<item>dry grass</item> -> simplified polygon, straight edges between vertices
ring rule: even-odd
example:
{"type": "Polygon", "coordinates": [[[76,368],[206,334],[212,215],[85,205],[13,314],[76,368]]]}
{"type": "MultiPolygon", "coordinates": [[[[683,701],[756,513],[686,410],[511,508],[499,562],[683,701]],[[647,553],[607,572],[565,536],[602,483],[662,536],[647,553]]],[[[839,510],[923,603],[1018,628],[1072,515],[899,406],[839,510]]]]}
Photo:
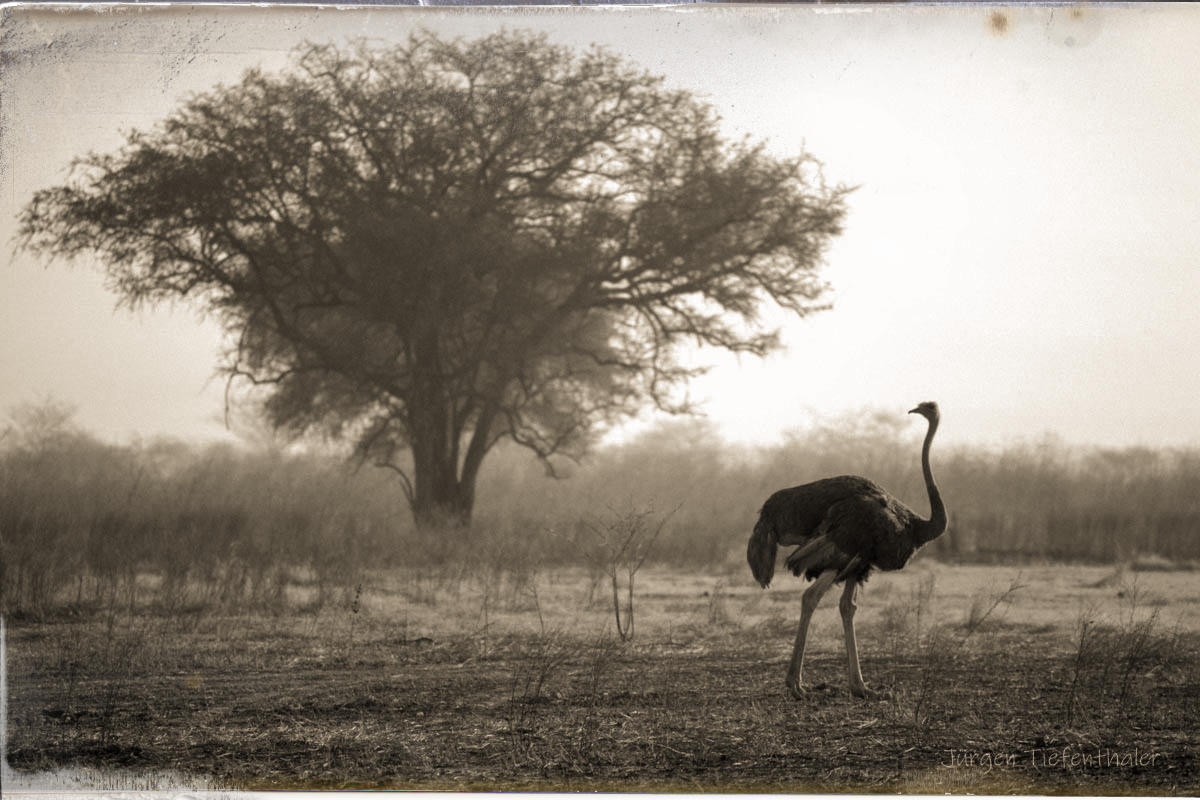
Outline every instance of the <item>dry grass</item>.
{"type": "MultiPolygon", "coordinates": [[[[638,546],[621,549],[640,512],[612,515],[611,509],[658,509],[660,513],[644,520],[656,544],[645,564],[704,572],[740,553],[762,500],[778,488],[844,472],[868,475],[919,509],[926,507],[916,431],[902,415],[855,415],[764,448],[734,447],[697,423],[659,427],[619,446],[601,448],[566,481],[547,481],[542,464],[520,448],[498,446],[481,475],[472,533],[415,530],[393,475],[382,470],[355,470],[323,446],[307,448],[200,446],[162,440],[121,446],[102,443],[72,423],[69,410],[53,404],[18,408],[0,428],[0,614],[53,617],[69,594],[77,605],[133,604],[151,581],[160,588],[155,601],[171,614],[217,605],[226,613],[287,613],[290,584],[301,574],[318,589],[313,606],[339,601],[371,569],[420,565],[493,572],[492,593],[483,597],[489,610],[526,591],[538,568],[587,565],[624,576],[646,553],[638,546]]],[[[1120,450],[1068,448],[1045,442],[994,449],[939,448],[936,469],[954,515],[950,530],[926,547],[929,554],[948,561],[978,563],[1055,560],[1125,565],[1129,572],[1170,574],[1199,565],[1200,449],[1120,450]]]]}
{"type": "Polygon", "coordinates": [[[460,573],[371,572],[341,603],[312,604],[316,587],[294,587],[277,614],[103,610],[8,624],[9,761],[18,770],[49,770],[72,766],[133,775],[204,775],[211,785],[240,788],[498,788],[1197,794],[1200,785],[1196,719],[1200,719],[1200,587],[1189,572],[1161,572],[1108,586],[1102,567],[946,567],[925,559],[901,573],[873,575],[859,604],[859,640],[867,682],[893,690],[890,701],[858,702],[846,690],[836,602],[818,610],[810,643],[808,678],[829,685],[796,703],[782,689],[803,583],[788,578],[762,593],[741,568],[688,572],[646,568],[639,576],[637,637],[621,643],[604,598],[588,603],[590,575],[584,570],[549,570],[512,579],[460,573]],[[1040,764],[1032,753],[1062,753],[1107,751],[1157,754],[1154,764],[1098,767],[1040,764]],[[1010,755],[1012,764],[962,763],[964,753],[1010,755]]]}

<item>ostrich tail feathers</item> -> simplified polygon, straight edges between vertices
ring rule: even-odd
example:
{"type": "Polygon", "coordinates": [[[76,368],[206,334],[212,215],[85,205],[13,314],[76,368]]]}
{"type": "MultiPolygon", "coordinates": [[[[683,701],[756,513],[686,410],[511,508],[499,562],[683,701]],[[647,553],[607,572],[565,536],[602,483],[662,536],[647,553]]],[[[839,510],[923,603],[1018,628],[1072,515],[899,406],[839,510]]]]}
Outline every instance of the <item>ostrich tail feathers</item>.
{"type": "Polygon", "coordinates": [[[753,575],[760,585],[765,589],[770,583],[775,569],[776,555],[778,547],[773,529],[769,522],[760,517],[749,540],[747,551],[747,559],[753,575]]]}

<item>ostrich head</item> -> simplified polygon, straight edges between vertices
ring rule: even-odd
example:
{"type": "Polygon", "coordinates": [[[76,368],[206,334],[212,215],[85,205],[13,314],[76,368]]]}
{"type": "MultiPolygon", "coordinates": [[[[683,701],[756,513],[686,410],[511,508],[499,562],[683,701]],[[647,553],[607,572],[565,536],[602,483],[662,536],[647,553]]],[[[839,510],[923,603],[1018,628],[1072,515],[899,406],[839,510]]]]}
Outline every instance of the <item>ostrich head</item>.
{"type": "Polygon", "coordinates": [[[929,422],[934,423],[940,419],[940,412],[937,403],[932,401],[924,401],[907,413],[916,413],[926,418],[929,422]]]}

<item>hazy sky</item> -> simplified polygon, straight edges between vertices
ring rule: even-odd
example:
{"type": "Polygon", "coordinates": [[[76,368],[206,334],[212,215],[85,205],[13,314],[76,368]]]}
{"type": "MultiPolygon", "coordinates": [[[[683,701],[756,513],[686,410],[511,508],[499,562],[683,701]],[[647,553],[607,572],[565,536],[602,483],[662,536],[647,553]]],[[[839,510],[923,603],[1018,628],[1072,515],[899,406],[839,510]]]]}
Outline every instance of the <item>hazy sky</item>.
{"type": "MultiPolygon", "coordinates": [[[[5,20],[0,176],[0,239],[11,240],[14,216],[35,189],[61,182],[73,155],[118,147],[124,130],[152,125],[189,92],[236,80],[247,65],[281,65],[296,42],[362,36],[393,41],[422,26],[447,34],[478,35],[502,25],[540,29],[568,45],[605,44],[680,86],[701,92],[720,109],[730,134],[764,138],[783,156],[805,148],[824,162],[828,181],[855,185],[844,232],[829,251],[824,277],[833,285],[834,310],[799,321],[781,315],[788,349],[764,361],[703,356],[719,368],[693,388],[713,420],[730,439],[766,441],[812,420],[868,407],[900,413],[925,398],[942,403],[946,441],[998,443],[1052,433],[1071,443],[1200,445],[1200,269],[1200,10],[1183,4],[1132,8],[786,7],[498,10],[494,9],[130,8],[117,12],[16,10],[5,20]]],[[[48,395],[77,404],[82,425],[115,441],[137,435],[220,436],[223,383],[213,378],[221,332],[185,308],[133,313],[117,311],[97,268],[41,263],[6,246],[0,281],[0,409],[48,395]]]]}

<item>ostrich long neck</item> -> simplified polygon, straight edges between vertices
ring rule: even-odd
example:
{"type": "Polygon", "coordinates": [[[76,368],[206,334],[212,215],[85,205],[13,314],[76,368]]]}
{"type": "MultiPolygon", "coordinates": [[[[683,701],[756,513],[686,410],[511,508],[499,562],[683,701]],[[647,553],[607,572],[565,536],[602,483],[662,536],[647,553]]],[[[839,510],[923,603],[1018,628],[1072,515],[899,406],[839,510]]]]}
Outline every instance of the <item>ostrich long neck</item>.
{"type": "Polygon", "coordinates": [[[938,418],[930,419],[928,431],[923,444],[921,461],[925,481],[930,503],[931,517],[928,521],[923,521],[920,527],[919,537],[922,542],[927,542],[939,536],[945,531],[947,523],[946,511],[938,489],[934,481],[930,465],[929,456],[932,442],[938,426],[938,418]]]}

